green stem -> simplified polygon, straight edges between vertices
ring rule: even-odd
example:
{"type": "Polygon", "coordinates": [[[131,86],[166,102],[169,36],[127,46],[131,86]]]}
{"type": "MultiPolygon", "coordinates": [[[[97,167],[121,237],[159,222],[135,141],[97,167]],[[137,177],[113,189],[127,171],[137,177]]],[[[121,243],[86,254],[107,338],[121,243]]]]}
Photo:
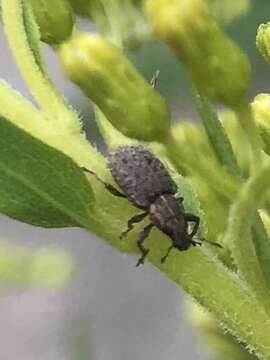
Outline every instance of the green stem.
{"type": "Polygon", "coordinates": [[[263,150],[262,142],[257,126],[256,126],[250,105],[246,102],[239,105],[235,110],[238,117],[241,125],[246,134],[250,144],[251,148],[251,161],[250,170],[251,174],[256,173],[261,164],[262,160],[262,148],[263,150]]]}
{"type": "Polygon", "coordinates": [[[237,179],[233,179],[229,174],[224,174],[221,169],[217,169],[216,166],[211,163],[209,159],[199,158],[200,154],[194,155],[193,149],[184,148],[179,144],[171,133],[170,133],[164,144],[168,152],[169,156],[177,167],[178,171],[184,169],[189,175],[193,175],[202,179],[215,189],[219,193],[225,196],[228,200],[233,201],[236,195],[238,190],[239,182],[237,179]]]}
{"type": "Polygon", "coordinates": [[[8,119],[24,129],[25,130],[35,135],[36,132],[42,132],[44,126],[46,127],[48,123],[46,117],[18,92],[10,87],[4,80],[0,80],[0,114],[4,117],[8,119]]]}
{"type": "Polygon", "coordinates": [[[268,313],[270,313],[270,292],[267,288],[264,277],[259,265],[251,235],[251,226],[253,223],[254,216],[258,208],[269,190],[270,166],[268,162],[267,165],[263,165],[258,172],[243,185],[237,199],[231,209],[229,216],[228,228],[226,236],[230,245],[231,243],[232,254],[236,262],[239,272],[246,282],[254,292],[260,304],[262,304],[268,313]]]}
{"type": "Polygon", "coordinates": [[[102,5],[103,5],[106,16],[111,28],[112,40],[112,42],[116,45],[121,49],[123,49],[123,42],[121,30],[121,16],[119,15],[121,11],[121,6],[118,0],[101,0],[102,5]]]}
{"type": "Polygon", "coordinates": [[[269,338],[270,324],[269,319],[262,307],[257,304],[252,295],[237,276],[237,275],[221,264],[219,260],[204,249],[194,248],[190,249],[186,252],[173,251],[168,261],[164,264],[160,264],[160,259],[166,250],[166,246],[161,238],[165,237],[154,231],[152,236],[147,245],[151,250],[149,254],[150,261],[170,278],[178,284],[202,305],[215,316],[219,323],[228,330],[240,340],[244,342],[250,350],[254,350],[259,358],[270,359],[270,336],[269,338]]]}
{"type": "MultiPolygon", "coordinates": [[[[55,121],[57,120],[63,124],[70,132],[80,132],[80,123],[77,116],[65,103],[62,97],[56,90],[37,60],[34,55],[33,48],[30,43],[30,35],[27,33],[24,16],[29,16],[30,11],[24,12],[24,4],[22,0],[2,0],[2,17],[7,38],[15,60],[22,76],[27,84],[30,91],[37,102],[47,115],[47,116],[55,121]]],[[[30,23],[34,19],[28,19],[30,23]]]]}

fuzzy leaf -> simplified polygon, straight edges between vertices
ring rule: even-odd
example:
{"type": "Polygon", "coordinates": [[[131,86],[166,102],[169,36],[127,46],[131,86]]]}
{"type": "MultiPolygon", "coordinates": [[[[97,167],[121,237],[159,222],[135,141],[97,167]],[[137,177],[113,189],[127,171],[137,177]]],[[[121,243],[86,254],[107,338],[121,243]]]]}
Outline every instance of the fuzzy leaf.
{"type": "Polygon", "coordinates": [[[195,93],[196,102],[198,111],[200,115],[207,134],[210,142],[217,157],[221,164],[227,167],[230,172],[234,175],[240,175],[240,170],[229,139],[227,136],[225,131],[215,112],[212,108],[208,100],[202,96],[198,93],[195,93]]]}
{"type": "Polygon", "coordinates": [[[85,176],[78,166],[67,156],[55,149],[41,142],[24,131],[16,127],[3,117],[0,117],[0,146],[1,150],[0,155],[0,212],[24,222],[39,226],[48,227],[64,227],[73,226],[88,227],[91,215],[90,211],[94,201],[94,197],[89,184],[85,176]]]}

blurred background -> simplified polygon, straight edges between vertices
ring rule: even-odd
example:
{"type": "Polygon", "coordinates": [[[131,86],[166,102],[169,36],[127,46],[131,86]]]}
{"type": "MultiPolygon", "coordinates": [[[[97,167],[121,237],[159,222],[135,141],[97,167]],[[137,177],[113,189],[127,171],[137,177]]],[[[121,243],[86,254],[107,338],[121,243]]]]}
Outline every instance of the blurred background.
{"type": "MultiPolygon", "coordinates": [[[[53,250],[62,251],[70,255],[73,269],[71,277],[63,288],[22,286],[2,286],[0,297],[0,340],[0,359],[7,360],[55,360],[158,360],[165,359],[208,360],[211,356],[202,350],[196,335],[186,320],[182,291],[146,262],[144,266],[135,268],[136,257],[123,255],[111,248],[103,241],[83,230],[75,229],[47,230],[26,225],[1,216],[0,220],[1,236],[0,241],[20,246],[32,252],[45,247],[53,250]]],[[[129,54],[130,58],[148,80],[158,68],[161,71],[157,87],[170,104],[174,120],[198,119],[190,93],[190,87],[182,68],[165,47],[157,44],[149,45],[129,54]]],[[[255,38],[258,25],[270,19],[270,5],[268,1],[256,0],[249,14],[232,24],[226,30],[239,45],[250,55],[253,71],[253,81],[251,99],[257,92],[270,92],[270,67],[266,65],[255,48],[255,38]]],[[[85,129],[89,138],[102,151],[106,151],[93,118],[93,110],[90,103],[76,87],[63,78],[57,59],[47,46],[43,46],[49,72],[56,85],[85,120],[85,129]]],[[[6,42],[2,28],[0,28],[0,76],[27,97],[31,97],[16,68],[6,42]]],[[[80,21],[80,27],[86,30],[92,31],[90,23],[80,21]]]]}

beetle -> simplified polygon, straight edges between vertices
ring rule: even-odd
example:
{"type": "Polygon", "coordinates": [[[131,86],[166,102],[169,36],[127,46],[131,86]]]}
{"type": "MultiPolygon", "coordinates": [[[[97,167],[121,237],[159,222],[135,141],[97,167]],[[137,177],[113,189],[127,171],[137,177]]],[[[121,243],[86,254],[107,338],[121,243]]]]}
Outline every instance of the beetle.
{"type": "MultiPolygon", "coordinates": [[[[122,191],[121,192],[113,186],[99,178],[97,174],[82,166],[83,170],[93,175],[115,196],[126,198],[136,207],[143,210],[143,212],[132,217],[128,221],[126,230],[121,233],[120,238],[125,237],[133,228],[135,223],[139,223],[148,215],[151,222],[143,228],[139,234],[137,244],[141,254],[136,266],[143,264],[149,250],[144,247],[144,241],[150,233],[151,229],[155,226],[160,230],[171,238],[172,244],[168,249],[166,254],[160,259],[163,264],[174,247],[180,251],[188,250],[192,246],[201,245],[201,242],[193,240],[194,235],[197,233],[201,219],[196,215],[185,211],[183,204],[183,198],[177,199],[175,197],[177,187],[162,162],[156,157],[151,152],[141,145],[135,146],[121,146],[116,151],[109,154],[108,159],[108,167],[116,183],[122,191]],[[189,222],[195,224],[189,233],[189,222]]],[[[215,243],[211,243],[214,245],[221,246],[215,243]]]]}

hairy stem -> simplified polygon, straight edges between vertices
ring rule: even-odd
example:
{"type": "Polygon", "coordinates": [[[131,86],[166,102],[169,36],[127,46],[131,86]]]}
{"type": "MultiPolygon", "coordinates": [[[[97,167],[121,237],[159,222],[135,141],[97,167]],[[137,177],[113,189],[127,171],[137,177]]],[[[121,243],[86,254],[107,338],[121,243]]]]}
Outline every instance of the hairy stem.
{"type": "Polygon", "coordinates": [[[230,212],[229,219],[228,228],[226,236],[231,246],[232,252],[240,273],[252,290],[260,303],[264,306],[266,310],[270,313],[270,293],[266,286],[261,267],[256,256],[254,245],[251,236],[251,225],[253,224],[254,214],[269,190],[270,167],[269,163],[266,164],[262,165],[260,171],[247,181],[243,186],[239,194],[237,199],[233,205],[230,212]]]}
{"type": "MultiPolygon", "coordinates": [[[[28,16],[27,20],[28,20],[34,24],[34,18],[31,17],[32,13],[30,8],[26,13],[25,9],[24,0],[2,0],[2,17],[7,38],[15,60],[22,76],[27,84],[30,91],[37,102],[47,115],[47,116],[55,121],[57,120],[66,126],[66,128],[73,132],[80,132],[80,123],[77,116],[65,103],[61,96],[52,84],[37,58],[40,58],[40,54],[37,55],[33,50],[34,47],[31,43],[31,38],[25,25],[25,17],[28,16]]],[[[30,31],[35,31],[34,26],[32,26],[30,31]]],[[[39,35],[35,34],[36,38],[39,35]]]]}

